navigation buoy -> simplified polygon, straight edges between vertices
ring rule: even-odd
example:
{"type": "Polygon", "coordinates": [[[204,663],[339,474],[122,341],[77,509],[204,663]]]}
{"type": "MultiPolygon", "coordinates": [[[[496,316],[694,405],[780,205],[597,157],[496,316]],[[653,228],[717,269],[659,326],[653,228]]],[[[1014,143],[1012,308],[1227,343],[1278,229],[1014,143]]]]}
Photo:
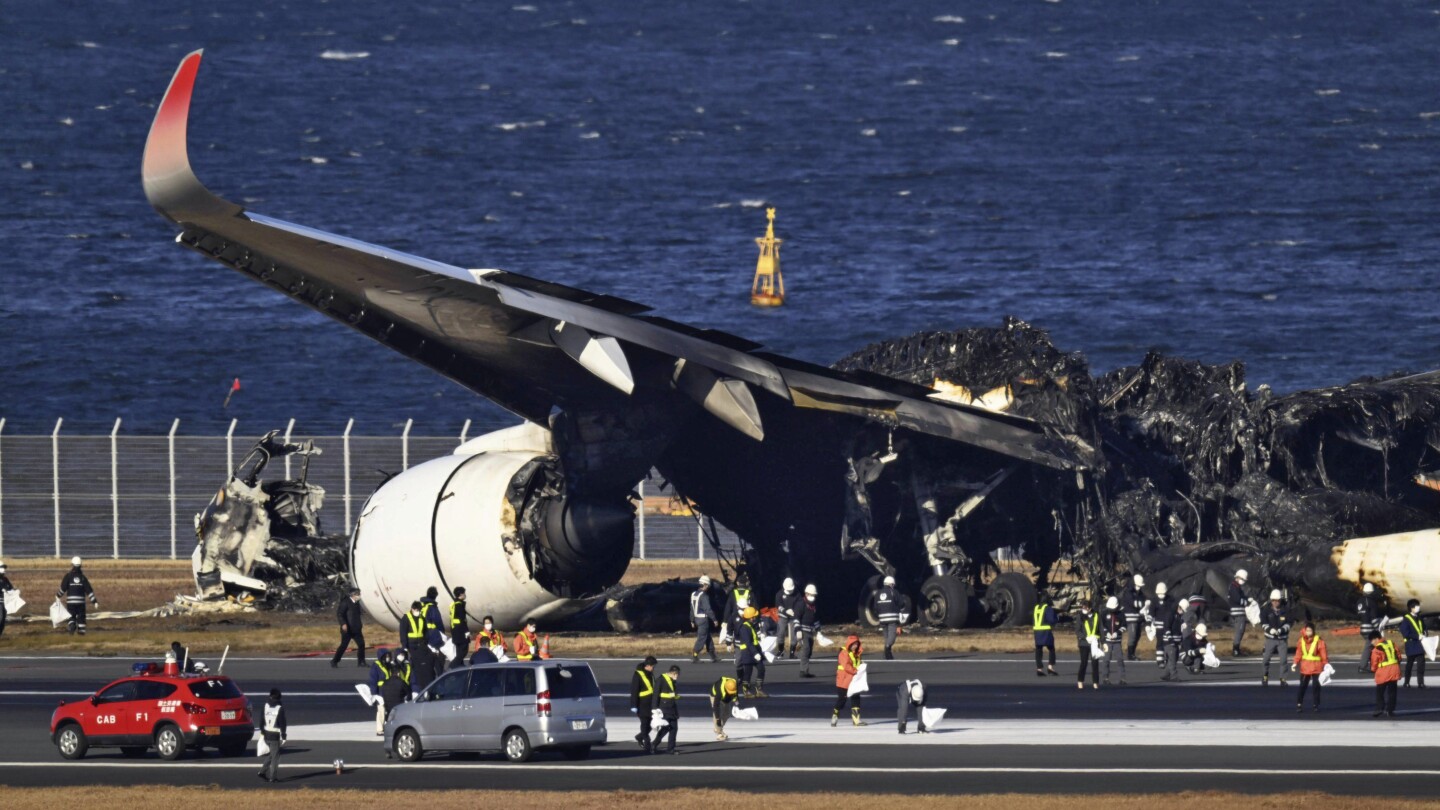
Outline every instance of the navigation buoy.
{"type": "Polygon", "coordinates": [[[751,301],[752,305],[763,307],[777,307],[783,304],[785,295],[783,277],[781,273],[779,249],[783,240],[775,238],[774,233],[775,208],[766,208],[767,228],[765,236],[755,240],[760,250],[755,276],[752,285],[751,301]]]}

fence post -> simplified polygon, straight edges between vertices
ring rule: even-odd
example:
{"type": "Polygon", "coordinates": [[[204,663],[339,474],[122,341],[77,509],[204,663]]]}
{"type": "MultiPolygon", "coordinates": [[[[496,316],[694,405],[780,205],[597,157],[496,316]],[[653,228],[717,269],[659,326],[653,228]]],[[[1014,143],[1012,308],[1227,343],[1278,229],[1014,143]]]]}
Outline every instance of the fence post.
{"type": "Polygon", "coordinates": [[[344,494],[343,498],[344,502],[346,535],[350,534],[352,530],[351,474],[350,437],[354,422],[354,418],[349,418],[342,438],[343,456],[344,494]]]}
{"type": "MultiPolygon", "coordinates": [[[[0,559],[3,559],[3,546],[4,542],[3,523],[3,453],[0,453],[0,559]]],[[[6,421],[5,417],[0,417],[0,448],[3,448],[3,432],[6,421]]]]}
{"type": "Polygon", "coordinates": [[[175,470],[175,437],[180,420],[174,419],[168,435],[169,491],[170,522],[170,558],[173,560],[177,558],[177,535],[176,530],[177,508],[175,486],[176,475],[175,470]]]}
{"type": "Polygon", "coordinates": [[[111,463],[112,493],[112,559],[119,559],[118,506],[118,434],[121,424],[121,418],[117,417],[110,435],[111,463]]]}
{"type": "Polygon", "coordinates": [[[642,478],[637,488],[638,495],[640,500],[639,505],[637,521],[637,527],[639,538],[639,559],[643,560],[646,559],[645,514],[645,479],[642,478]]]}
{"type": "Polygon", "coordinates": [[[54,556],[58,559],[61,555],[61,539],[60,518],[59,461],[58,438],[63,421],[63,417],[58,419],[52,432],[52,481],[54,528],[54,556]]]}
{"type": "Polygon", "coordinates": [[[703,523],[704,517],[696,511],[697,521],[697,559],[704,560],[705,544],[704,530],[703,523]]]}
{"type": "MultiPolygon", "coordinates": [[[[291,418],[288,423],[283,440],[286,445],[290,444],[294,425],[295,425],[295,419],[291,418]]],[[[284,460],[285,476],[286,480],[291,479],[291,455],[286,455],[284,460]]]]}
{"type": "Polygon", "coordinates": [[[468,440],[468,432],[471,426],[471,419],[466,419],[462,427],[459,438],[459,444],[462,445],[468,440]]]}
{"type": "Polygon", "coordinates": [[[402,434],[402,471],[408,470],[408,441],[410,432],[413,425],[413,419],[407,419],[402,434]]]}
{"type": "Polygon", "coordinates": [[[233,435],[237,425],[238,420],[233,417],[226,434],[227,467],[225,471],[227,482],[234,469],[233,452],[233,435]]]}

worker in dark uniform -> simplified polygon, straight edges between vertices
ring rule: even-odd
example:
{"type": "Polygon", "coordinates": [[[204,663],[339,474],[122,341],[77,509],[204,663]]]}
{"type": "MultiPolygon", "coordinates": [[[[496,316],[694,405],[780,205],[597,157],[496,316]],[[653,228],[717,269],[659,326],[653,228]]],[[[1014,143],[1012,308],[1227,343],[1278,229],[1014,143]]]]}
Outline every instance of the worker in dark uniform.
{"type": "Polygon", "coordinates": [[[427,589],[425,596],[420,601],[422,608],[422,615],[426,622],[426,630],[438,632],[443,632],[444,625],[441,612],[438,606],[438,587],[432,586],[427,589]]]}
{"type": "Polygon", "coordinates": [[[1356,609],[1360,623],[1360,627],[1365,646],[1361,656],[1358,672],[1370,672],[1371,649],[1373,640],[1378,637],[1378,629],[1383,617],[1379,601],[1375,595],[1375,589],[1373,583],[1365,582],[1362,587],[1362,594],[1356,605],[1356,609]]]}
{"type": "Polygon", "coordinates": [[[1208,628],[1204,622],[1200,622],[1191,630],[1187,630],[1185,637],[1182,641],[1181,662],[1192,674],[1200,674],[1205,670],[1204,657],[1210,645],[1208,637],[1208,628]]]}
{"type": "Polygon", "coordinates": [[[466,589],[462,586],[454,589],[448,626],[451,638],[455,651],[455,656],[452,666],[456,667],[463,666],[466,659],[465,653],[469,649],[470,641],[466,597],[466,589]]]}
{"type": "Polygon", "coordinates": [[[1261,625],[1264,638],[1262,686],[1268,686],[1270,674],[1270,663],[1273,656],[1277,656],[1281,662],[1280,671],[1280,683],[1282,687],[1287,685],[1285,661],[1288,657],[1288,639],[1291,623],[1287,608],[1283,603],[1283,593],[1275,588],[1270,594],[1270,602],[1261,610],[1261,625]]]}
{"type": "Polygon", "coordinates": [[[7,617],[7,608],[5,602],[6,593],[16,590],[8,578],[6,565],[0,560],[0,636],[3,636],[7,617]]]}
{"type": "Polygon", "coordinates": [[[1163,639],[1164,629],[1169,619],[1169,614],[1175,611],[1175,603],[1170,597],[1165,583],[1161,582],[1156,585],[1156,599],[1149,607],[1149,619],[1151,631],[1154,635],[1157,667],[1164,670],[1165,666],[1164,648],[1163,639]]]}
{"type": "Polygon", "coordinates": [[[272,689],[262,712],[262,735],[269,749],[265,765],[257,776],[268,782],[278,782],[278,766],[281,748],[288,736],[288,727],[283,705],[280,689],[272,689]]]}
{"type": "Polygon", "coordinates": [[[650,736],[655,699],[654,670],[657,660],[654,656],[649,656],[635,669],[632,679],[630,694],[631,712],[638,716],[640,727],[639,732],[634,739],[647,754],[653,752],[650,736]]]}
{"type": "Polygon", "coordinates": [[[1161,679],[1166,681],[1179,680],[1178,670],[1181,646],[1186,634],[1185,616],[1188,609],[1188,599],[1181,599],[1169,612],[1165,619],[1161,640],[1163,647],[1165,672],[1161,679]]]}
{"type": "Polygon", "coordinates": [[[362,667],[366,666],[365,655],[366,646],[363,634],[362,619],[362,611],[359,601],[361,593],[360,588],[352,588],[348,594],[340,599],[337,605],[336,614],[341,636],[340,642],[330,663],[331,668],[337,667],[352,640],[357,645],[357,666],[362,667]]]}
{"type": "Polygon", "coordinates": [[[781,589],[775,594],[775,605],[778,619],[776,631],[777,643],[775,654],[777,658],[784,656],[787,648],[791,650],[790,658],[794,658],[794,632],[793,621],[795,613],[794,608],[797,595],[793,578],[787,577],[783,580],[781,589]]]}
{"type": "Polygon", "coordinates": [[[900,600],[895,588],[895,578],[887,575],[882,582],[882,587],[875,592],[872,598],[872,607],[882,630],[884,641],[884,660],[894,660],[892,649],[898,634],[900,623],[900,600]]]}
{"type": "Polygon", "coordinates": [[[692,654],[692,663],[698,662],[699,656],[702,650],[708,652],[712,663],[719,662],[711,633],[712,627],[716,622],[716,615],[710,597],[711,579],[707,576],[700,576],[698,589],[691,594],[690,603],[691,623],[696,632],[692,654]]]}
{"type": "Polygon", "coordinates": [[[1400,668],[1394,642],[1385,637],[1385,631],[1383,627],[1378,630],[1376,639],[1372,642],[1371,663],[1376,687],[1376,709],[1373,716],[1378,717],[1383,713],[1394,718],[1397,694],[1397,685],[1400,679],[1400,668]]]}
{"type": "Polygon", "coordinates": [[[746,608],[742,616],[742,622],[736,632],[736,661],[740,671],[740,675],[745,685],[745,693],[747,697],[767,697],[763,688],[766,675],[765,659],[759,643],[761,635],[757,628],[758,610],[752,606],[746,608]],[[758,671],[758,683],[755,676],[758,671]]]}
{"type": "Polygon", "coordinates": [[[1246,570],[1240,568],[1235,574],[1229,586],[1228,600],[1231,625],[1234,629],[1232,644],[1232,656],[1237,657],[1242,656],[1241,646],[1247,623],[1246,608],[1251,604],[1251,598],[1244,592],[1244,587],[1249,578],[1246,570]]]}
{"type": "Polygon", "coordinates": [[[748,574],[742,573],[738,576],[736,584],[728,596],[722,618],[721,635],[723,640],[730,639],[725,643],[733,645],[733,638],[739,625],[743,619],[742,614],[744,609],[752,605],[753,592],[750,586],[748,574]]]}
{"type": "Polygon", "coordinates": [[[795,603],[797,639],[801,666],[800,677],[809,679],[817,677],[810,672],[810,663],[816,635],[820,627],[816,610],[816,600],[818,593],[816,586],[812,584],[807,584],[803,598],[795,603]]]}
{"type": "Polygon", "coordinates": [[[725,732],[725,726],[731,716],[732,709],[736,707],[739,699],[739,688],[737,679],[722,675],[712,686],[710,692],[710,702],[715,735],[718,742],[728,740],[728,736],[725,732]]]}
{"type": "Polygon", "coordinates": [[[902,735],[906,733],[908,721],[912,710],[916,711],[918,722],[918,733],[925,734],[930,733],[925,724],[923,712],[926,704],[926,695],[922,682],[918,680],[908,680],[897,686],[897,719],[898,733],[902,735]]]}
{"type": "Polygon", "coordinates": [[[408,654],[412,675],[409,681],[413,691],[418,692],[434,680],[437,674],[433,648],[439,645],[438,632],[428,629],[428,624],[423,614],[424,609],[420,601],[415,601],[400,623],[400,637],[403,648],[408,654]]]}
{"type": "Polygon", "coordinates": [[[1091,639],[1099,639],[1100,618],[1088,602],[1082,602],[1076,624],[1076,634],[1080,659],[1077,677],[1077,688],[1083,690],[1087,667],[1091,670],[1091,687],[1098,690],[1100,677],[1100,658],[1093,654],[1091,639]]]}
{"type": "Polygon", "coordinates": [[[1128,626],[1120,599],[1113,596],[1107,599],[1105,610],[1101,613],[1100,628],[1105,653],[1104,658],[1104,684],[1111,685],[1110,673],[1112,661],[1118,664],[1120,685],[1126,685],[1125,668],[1124,634],[1128,626]]]}
{"type": "Polygon", "coordinates": [[[1124,618],[1126,632],[1129,634],[1128,645],[1124,655],[1127,659],[1133,661],[1137,660],[1136,650],[1141,630],[1141,619],[1146,610],[1149,601],[1143,590],[1144,580],[1142,575],[1136,574],[1122,591],[1118,599],[1124,618]]]}
{"type": "Polygon", "coordinates": [[[411,699],[413,692],[412,688],[413,670],[407,652],[402,649],[392,653],[388,676],[380,686],[380,692],[384,705],[386,719],[390,716],[398,706],[411,699]]]}
{"type": "Polygon", "coordinates": [[[1423,622],[1420,618],[1421,604],[1419,600],[1411,598],[1407,603],[1407,611],[1400,626],[1401,633],[1404,639],[1405,667],[1404,672],[1403,687],[1407,688],[1411,686],[1412,669],[1417,671],[1417,686],[1421,689],[1426,688],[1425,679],[1425,653],[1423,645],[1425,634],[1423,622]]]}
{"type": "Polygon", "coordinates": [[[678,695],[677,686],[681,667],[672,664],[667,673],[660,675],[657,687],[657,705],[666,724],[657,731],[651,745],[652,753],[661,754],[661,743],[668,735],[669,743],[665,753],[677,754],[676,745],[678,730],[678,695]]]}
{"type": "Polygon", "coordinates": [[[1203,594],[1195,594],[1188,598],[1180,600],[1178,609],[1182,614],[1183,633],[1187,633],[1199,624],[1204,623],[1207,612],[1206,600],[1203,594]]]}
{"type": "Polygon", "coordinates": [[[376,712],[376,719],[375,724],[376,736],[383,736],[383,728],[386,715],[385,704],[383,696],[386,682],[390,679],[392,666],[390,652],[387,648],[382,648],[377,651],[375,659],[369,671],[369,686],[375,702],[376,712]]]}
{"type": "Polygon", "coordinates": [[[86,635],[86,604],[87,598],[91,606],[98,608],[98,600],[91,585],[82,570],[82,560],[78,555],[71,559],[72,567],[62,578],[57,597],[64,600],[70,617],[67,627],[70,634],[86,635]]]}
{"type": "Polygon", "coordinates": [[[1056,612],[1050,604],[1047,594],[1041,594],[1032,613],[1032,627],[1035,649],[1035,660],[1037,676],[1044,677],[1047,670],[1042,668],[1042,653],[1048,649],[1049,653],[1048,669],[1049,675],[1059,675],[1055,668],[1056,658],[1053,628],[1056,621],[1056,612]]]}

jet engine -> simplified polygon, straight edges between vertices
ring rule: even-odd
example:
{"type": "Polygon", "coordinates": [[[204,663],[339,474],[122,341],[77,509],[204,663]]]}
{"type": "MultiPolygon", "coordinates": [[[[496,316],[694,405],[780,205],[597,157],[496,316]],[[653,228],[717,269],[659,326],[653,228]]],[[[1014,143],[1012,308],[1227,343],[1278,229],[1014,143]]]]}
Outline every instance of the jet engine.
{"type": "Polygon", "coordinates": [[[624,498],[588,499],[571,492],[547,430],[529,423],[482,436],[461,446],[453,454],[419,464],[384,482],[365,503],[350,540],[351,570],[367,613],[394,630],[411,604],[434,585],[447,595],[458,586],[466,586],[472,626],[489,614],[499,627],[516,627],[529,618],[542,623],[565,618],[593,603],[624,574],[633,552],[633,505],[624,498]]]}

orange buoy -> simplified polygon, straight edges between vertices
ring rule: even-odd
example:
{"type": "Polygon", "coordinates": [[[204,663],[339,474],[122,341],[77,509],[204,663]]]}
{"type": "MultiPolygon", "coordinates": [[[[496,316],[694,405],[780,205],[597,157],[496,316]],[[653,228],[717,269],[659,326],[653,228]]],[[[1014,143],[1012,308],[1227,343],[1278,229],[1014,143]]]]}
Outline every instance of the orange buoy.
{"type": "Polygon", "coordinates": [[[751,301],[752,305],[763,307],[777,307],[783,304],[785,295],[783,277],[781,273],[779,249],[783,240],[775,238],[774,233],[775,208],[767,208],[767,228],[765,236],[755,240],[760,250],[756,271],[752,285],[751,301]]]}

